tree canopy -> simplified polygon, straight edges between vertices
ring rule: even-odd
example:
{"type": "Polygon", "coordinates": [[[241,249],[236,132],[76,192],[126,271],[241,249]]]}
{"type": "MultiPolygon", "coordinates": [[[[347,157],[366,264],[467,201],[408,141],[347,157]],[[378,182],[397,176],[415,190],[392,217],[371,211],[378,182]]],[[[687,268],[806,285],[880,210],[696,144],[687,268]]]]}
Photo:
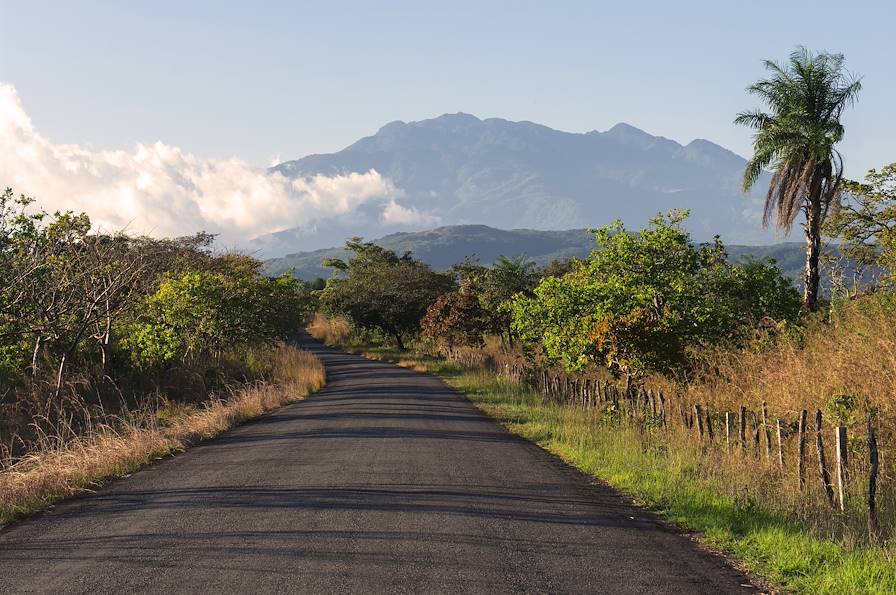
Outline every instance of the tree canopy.
{"type": "Polygon", "coordinates": [[[344,245],[354,255],[347,262],[339,259],[324,260],[324,266],[332,267],[336,273],[319,293],[320,306],[329,313],[344,316],[360,328],[380,331],[390,336],[399,347],[403,348],[405,335],[417,332],[421,321],[428,308],[443,294],[454,289],[454,281],[450,275],[432,271],[429,266],[415,259],[408,253],[399,256],[393,252],[359,238],[353,238],[344,245]]]}
{"type": "Polygon", "coordinates": [[[778,319],[795,316],[799,300],[789,281],[771,264],[753,262],[735,267],[727,263],[722,242],[695,246],[680,225],[686,215],[683,211],[653,218],[649,227],[637,234],[629,233],[620,222],[595,230],[597,250],[563,277],[545,277],[535,289],[533,297],[518,295],[512,302],[513,326],[519,337],[549,361],[559,361],[573,371],[598,363],[627,374],[656,370],[668,371],[680,367],[686,360],[688,347],[704,341],[735,340],[738,330],[767,316],[778,319]]]}
{"type": "Polygon", "coordinates": [[[235,254],[214,254],[210,248],[212,236],[202,233],[187,238],[159,239],[93,232],[88,215],[68,212],[48,213],[36,207],[33,200],[7,190],[0,195],[0,396],[28,385],[33,396],[60,396],[72,371],[77,371],[81,383],[117,382],[138,368],[145,370],[195,364],[220,357],[221,353],[283,340],[297,332],[312,303],[310,293],[302,283],[288,276],[272,279],[261,274],[261,262],[249,257],[235,254]]]}
{"type": "Polygon", "coordinates": [[[883,277],[879,280],[882,285],[893,286],[893,276],[896,271],[896,162],[877,170],[869,170],[864,182],[844,180],[844,196],[839,210],[825,223],[825,234],[841,241],[840,248],[843,255],[856,265],[857,270],[863,266],[875,266],[884,269],[883,277]]]}

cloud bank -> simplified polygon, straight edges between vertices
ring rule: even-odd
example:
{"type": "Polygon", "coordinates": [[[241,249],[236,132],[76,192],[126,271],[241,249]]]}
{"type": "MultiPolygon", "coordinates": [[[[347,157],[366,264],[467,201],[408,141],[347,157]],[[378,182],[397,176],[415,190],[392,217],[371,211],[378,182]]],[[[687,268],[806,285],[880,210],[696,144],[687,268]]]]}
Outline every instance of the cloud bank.
{"type": "Polygon", "coordinates": [[[375,170],[361,173],[293,179],[252,166],[236,158],[220,160],[198,158],[182,149],[159,142],[137,145],[133,150],[93,151],[76,144],[56,144],[36,131],[13,85],[0,83],[0,185],[36,198],[40,206],[49,211],[68,210],[88,212],[97,227],[108,230],[126,228],[131,232],[162,236],[186,235],[201,230],[219,234],[222,245],[246,248],[255,236],[297,227],[311,229],[322,222],[356,214],[363,205],[364,217],[386,225],[432,223],[436,219],[398,203],[403,193],[375,170]]]}

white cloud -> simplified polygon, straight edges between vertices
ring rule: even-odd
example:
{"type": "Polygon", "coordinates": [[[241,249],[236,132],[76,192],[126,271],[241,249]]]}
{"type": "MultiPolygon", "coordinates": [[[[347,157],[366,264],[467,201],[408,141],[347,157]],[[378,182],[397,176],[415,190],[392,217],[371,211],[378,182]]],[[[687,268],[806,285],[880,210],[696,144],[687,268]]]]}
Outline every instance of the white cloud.
{"type": "Polygon", "coordinates": [[[435,216],[422,213],[417,209],[413,207],[407,207],[400,205],[392,198],[385,206],[382,215],[382,221],[387,224],[412,225],[436,224],[440,219],[435,216]]]}
{"type": "Polygon", "coordinates": [[[183,235],[202,230],[220,234],[222,244],[244,246],[255,236],[295,227],[312,227],[322,220],[350,214],[363,204],[372,205],[383,221],[393,223],[420,222],[425,216],[394,202],[402,193],[388,180],[375,171],[295,179],[254,167],[236,158],[221,160],[202,159],[161,142],[137,145],[134,150],[93,151],[76,144],[55,144],[36,131],[14,87],[0,82],[0,185],[37,198],[39,205],[48,210],[86,211],[98,227],[159,235],[183,235]]]}

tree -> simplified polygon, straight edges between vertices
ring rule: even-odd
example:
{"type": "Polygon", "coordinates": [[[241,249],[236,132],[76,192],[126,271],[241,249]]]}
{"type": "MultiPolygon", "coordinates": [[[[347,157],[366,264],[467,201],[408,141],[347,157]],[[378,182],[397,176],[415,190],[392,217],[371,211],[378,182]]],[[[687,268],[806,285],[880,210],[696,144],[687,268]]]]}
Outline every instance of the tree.
{"type": "Polygon", "coordinates": [[[11,399],[15,406],[46,415],[80,416],[82,412],[67,407],[68,399],[103,402],[104,395],[113,390],[116,402],[131,399],[176,368],[188,373],[213,369],[230,375],[246,363],[246,348],[261,346],[295,335],[313,303],[309,287],[289,275],[271,279],[263,275],[260,261],[241,255],[212,253],[212,236],[203,232],[186,238],[158,239],[94,232],[87,214],[43,211],[27,196],[16,197],[9,188],[0,194],[0,398],[11,399]]]}
{"type": "Polygon", "coordinates": [[[493,266],[487,271],[480,296],[480,302],[483,308],[491,314],[493,330],[503,337],[506,333],[508,342],[513,346],[512,317],[510,310],[506,304],[516,295],[530,293],[536,281],[535,264],[523,253],[514,259],[502,255],[497,258],[493,266]]]}
{"type": "Polygon", "coordinates": [[[896,271],[896,162],[883,167],[880,171],[871,169],[863,182],[844,180],[844,196],[839,210],[825,222],[824,230],[827,235],[841,240],[840,251],[856,268],[856,274],[860,276],[862,268],[877,267],[885,270],[880,282],[885,285],[891,285],[896,271]]]}
{"type": "MultiPolygon", "coordinates": [[[[469,259],[451,268],[451,272],[458,278],[459,289],[466,297],[452,301],[451,305],[454,310],[462,306],[467,310],[465,316],[470,317],[470,321],[457,320],[471,333],[478,327],[480,337],[484,334],[494,334],[513,344],[512,316],[509,307],[509,302],[515,295],[523,293],[529,294],[534,287],[537,277],[535,264],[523,254],[513,258],[500,255],[491,267],[484,267],[469,259]],[[472,304],[471,299],[477,302],[476,307],[472,304]]],[[[459,317],[461,312],[455,312],[459,317]]]]}
{"type": "Polygon", "coordinates": [[[844,58],[841,54],[813,53],[804,48],[799,48],[791,54],[787,65],[768,60],[763,63],[771,75],[747,88],[749,92],[760,97],[770,108],[769,113],[759,110],[742,112],[736,116],[735,123],[752,128],[755,132],[753,141],[754,155],[748,163],[743,178],[743,190],[748,193],[766,167],[775,170],[765,200],[763,224],[767,225],[775,217],[779,228],[788,233],[801,209],[805,216],[806,264],[804,278],[803,308],[812,313],[818,308],[819,262],[822,223],[830,207],[838,206],[844,160],[834,146],[843,138],[844,128],[840,121],[844,109],[854,103],[861,86],[860,81],[843,69],[844,58]]]}
{"type": "Polygon", "coordinates": [[[418,332],[421,320],[429,307],[439,296],[455,288],[451,276],[433,271],[425,264],[415,259],[408,252],[399,257],[394,252],[368,242],[362,242],[360,238],[354,238],[346,243],[346,248],[354,255],[348,262],[338,259],[326,259],[323,264],[334,269],[334,276],[318,294],[321,307],[329,313],[343,315],[360,328],[380,331],[392,337],[399,349],[404,349],[404,335],[418,332]]]}
{"type": "Polygon", "coordinates": [[[469,346],[478,346],[482,344],[482,338],[489,326],[489,313],[483,309],[477,297],[469,291],[467,287],[462,286],[456,290],[442,295],[428,308],[420,324],[421,336],[439,346],[451,348],[458,345],[469,346]]]}
{"type": "Polygon", "coordinates": [[[156,291],[141,301],[134,320],[121,343],[133,362],[142,368],[158,367],[174,363],[212,358],[219,359],[222,354],[242,347],[262,345],[287,338],[296,333],[310,309],[311,298],[303,283],[288,275],[271,279],[259,274],[262,264],[257,260],[241,255],[223,255],[210,260],[206,269],[179,273],[167,273],[156,291]]]}
{"type": "Polygon", "coordinates": [[[560,277],[572,271],[579,260],[578,258],[573,257],[566,259],[554,259],[539,272],[539,277],[560,277]]]}
{"type": "Polygon", "coordinates": [[[674,212],[653,219],[649,227],[636,234],[629,233],[620,221],[595,231],[597,250],[562,277],[544,277],[531,297],[520,293],[512,302],[513,325],[520,338],[549,362],[560,361],[570,370],[580,370],[597,363],[626,374],[640,374],[650,371],[675,371],[685,368],[689,349],[705,342],[738,341],[740,329],[748,328],[763,317],[789,318],[799,310],[799,300],[795,290],[775,266],[761,263],[733,266],[728,263],[721,241],[695,246],[681,226],[687,212],[674,212]]]}

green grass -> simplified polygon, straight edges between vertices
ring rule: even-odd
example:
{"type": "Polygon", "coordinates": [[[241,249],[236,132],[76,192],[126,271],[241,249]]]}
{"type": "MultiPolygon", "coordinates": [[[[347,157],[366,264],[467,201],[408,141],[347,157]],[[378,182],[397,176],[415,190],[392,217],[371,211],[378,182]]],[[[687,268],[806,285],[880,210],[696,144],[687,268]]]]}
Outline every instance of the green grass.
{"type": "Polygon", "coordinates": [[[444,360],[417,357],[391,349],[365,349],[364,354],[372,358],[417,365],[443,377],[451,385],[466,395],[476,406],[506,426],[512,432],[534,442],[574,466],[631,496],[636,503],[650,509],[679,527],[699,533],[701,541],[722,552],[781,591],[808,593],[896,593],[896,562],[886,550],[858,546],[850,549],[835,541],[820,538],[786,512],[757,504],[753,499],[730,496],[730,486],[721,485],[721,475],[701,472],[699,446],[682,441],[669,440],[659,433],[644,432],[622,424],[609,422],[599,411],[588,412],[544,402],[536,393],[506,382],[492,374],[476,370],[464,370],[444,360]]]}

